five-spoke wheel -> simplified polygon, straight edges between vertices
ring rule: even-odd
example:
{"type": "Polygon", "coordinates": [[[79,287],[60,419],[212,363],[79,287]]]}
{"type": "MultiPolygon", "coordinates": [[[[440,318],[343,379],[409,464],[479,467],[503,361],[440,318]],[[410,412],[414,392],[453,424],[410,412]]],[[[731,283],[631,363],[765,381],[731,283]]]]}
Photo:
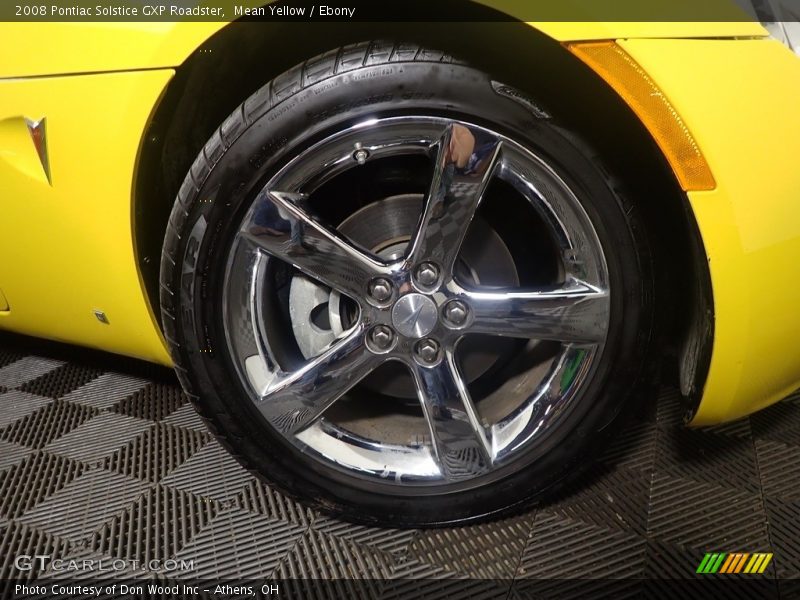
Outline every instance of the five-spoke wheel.
{"type": "MultiPolygon", "coordinates": [[[[259,410],[277,431],[308,454],[357,475],[405,484],[453,482],[485,474],[515,458],[562,413],[581,385],[603,345],[609,321],[609,291],[602,250],[587,217],[571,191],[538,157],[499,133],[461,121],[419,117],[377,119],[334,134],[296,158],[260,191],[238,234],[231,271],[248,271],[249,306],[231,303],[230,322],[253,321],[258,353],[245,350],[240,340],[230,339],[241,373],[259,410]],[[390,238],[366,248],[312,213],[314,186],[363,167],[368,161],[389,161],[420,154],[430,159],[432,176],[419,216],[399,255],[383,257],[379,250],[390,238]],[[537,288],[485,286],[458,277],[460,250],[490,185],[497,179],[507,182],[549,226],[562,256],[571,257],[558,280],[537,288]],[[264,281],[270,260],[277,260],[319,286],[348,299],[352,316],[340,333],[301,364],[284,367],[270,342],[271,329],[259,321],[259,305],[266,292],[264,281]],[[458,358],[459,342],[476,334],[561,343],[558,355],[532,392],[491,422],[473,399],[458,358]],[[388,360],[402,363],[410,372],[427,426],[406,445],[358,436],[326,416],[332,405],[388,360]]],[[[230,276],[226,293],[237,297],[241,278],[230,276]]]]}
{"type": "Polygon", "coordinates": [[[181,382],[222,441],[240,461],[281,491],[318,509],[364,523],[409,526],[463,522],[514,511],[535,501],[582,471],[612,432],[626,402],[635,397],[648,354],[653,297],[647,245],[638,212],[587,143],[561,127],[525,93],[438,52],[412,45],[374,42],[346,47],[308,60],[263,87],[225,120],[196,160],[181,189],[171,215],[162,262],[162,319],[181,382]]]}

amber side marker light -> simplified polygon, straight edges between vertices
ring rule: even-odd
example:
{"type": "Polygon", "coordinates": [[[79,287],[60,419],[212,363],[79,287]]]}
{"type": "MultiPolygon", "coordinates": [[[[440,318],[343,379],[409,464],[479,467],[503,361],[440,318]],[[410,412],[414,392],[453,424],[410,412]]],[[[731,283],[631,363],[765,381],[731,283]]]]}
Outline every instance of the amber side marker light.
{"type": "Polygon", "coordinates": [[[716,184],[710,169],[692,135],[676,110],[659,88],[647,74],[620,46],[613,42],[567,43],[567,48],[606,81],[628,104],[648,129],[666,157],[684,190],[689,191],[713,190],[716,184]]]}

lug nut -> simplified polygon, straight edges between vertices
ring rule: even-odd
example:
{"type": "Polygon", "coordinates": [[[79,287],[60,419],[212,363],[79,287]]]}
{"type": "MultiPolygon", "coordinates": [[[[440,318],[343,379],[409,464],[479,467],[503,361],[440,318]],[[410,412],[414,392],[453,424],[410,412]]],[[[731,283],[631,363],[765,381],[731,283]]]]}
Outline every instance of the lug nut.
{"type": "Polygon", "coordinates": [[[357,149],[353,154],[353,159],[360,165],[364,165],[369,156],[369,151],[362,149],[357,149]]]}
{"type": "Polygon", "coordinates": [[[373,299],[379,302],[383,302],[392,297],[392,284],[388,279],[382,278],[376,278],[371,281],[368,287],[368,292],[373,299]]]}
{"type": "Polygon", "coordinates": [[[451,300],[445,307],[443,313],[446,322],[451,325],[456,327],[464,325],[467,319],[468,311],[466,304],[459,300],[451,300]]]}
{"type": "Polygon", "coordinates": [[[438,267],[434,264],[429,262],[424,262],[417,266],[415,273],[416,280],[419,284],[427,287],[433,285],[438,281],[439,275],[438,267]]]}
{"type": "Polygon", "coordinates": [[[370,331],[370,341],[377,350],[386,350],[390,348],[394,340],[394,333],[392,329],[385,325],[377,325],[370,331]]]}
{"type": "Polygon", "coordinates": [[[415,346],[415,351],[418,358],[425,364],[433,364],[438,360],[440,347],[438,343],[434,340],[429,338],[420,340],[415,346]]]}

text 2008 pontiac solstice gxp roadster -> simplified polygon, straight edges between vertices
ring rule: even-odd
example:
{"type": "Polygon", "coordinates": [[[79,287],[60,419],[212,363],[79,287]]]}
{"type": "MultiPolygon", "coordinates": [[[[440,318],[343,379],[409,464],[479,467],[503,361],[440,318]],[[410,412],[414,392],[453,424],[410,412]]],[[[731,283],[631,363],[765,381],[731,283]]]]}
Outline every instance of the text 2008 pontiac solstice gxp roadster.
{"type": "MultiPolygon", "coordinates": [[[[779,23],[519,22],[510,14],[504,22],[400,25],[388,23],[5,23],[0,29],[0,327],[174,366],[187,393],[234,455],[288,494],[349,519],[401,527],[460,522],[517,511],[581,471],[632,404],[645,402],[664,356],[674,356],[689,425],[706,425],[740,417],[778,400],[800,385],[800,168],[800,59],[792,49],[794,29],[779,23]]],[[[494,1],[469,7],[497,22],[494,1]]]]}

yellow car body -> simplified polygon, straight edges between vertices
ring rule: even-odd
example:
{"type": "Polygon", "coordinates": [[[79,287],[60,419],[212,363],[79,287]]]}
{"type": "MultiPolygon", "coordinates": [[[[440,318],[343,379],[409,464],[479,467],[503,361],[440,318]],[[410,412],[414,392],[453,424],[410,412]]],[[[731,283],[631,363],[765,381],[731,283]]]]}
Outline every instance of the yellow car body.
{"type": "MultiPolygon", "coordinates": [[[[0,28],[0,329],[97,348],[166,365],[172,364],[136,262],[134,188],[147,127],[179,66],[228,23],[188,22],[184,23],[5,23],[0,28]],[[45,118],[49,174],[44,170],[28,131],[27,119],[45,118]]],[[[713,189],[686,191],[708,261],[713,297],[714,329],[710,364],[693,424],[711,424],[745,415],[779,400],[800,385],[800,287],[796,284],[800,259],[800,169],[796,168],[800,149],[800,59],[754,22],[719,23],[535,22],[529,26],[562,43],[592,40],[612,40],[632,58],[665,96],[695,140],[714,178],[713,189]]]]}

